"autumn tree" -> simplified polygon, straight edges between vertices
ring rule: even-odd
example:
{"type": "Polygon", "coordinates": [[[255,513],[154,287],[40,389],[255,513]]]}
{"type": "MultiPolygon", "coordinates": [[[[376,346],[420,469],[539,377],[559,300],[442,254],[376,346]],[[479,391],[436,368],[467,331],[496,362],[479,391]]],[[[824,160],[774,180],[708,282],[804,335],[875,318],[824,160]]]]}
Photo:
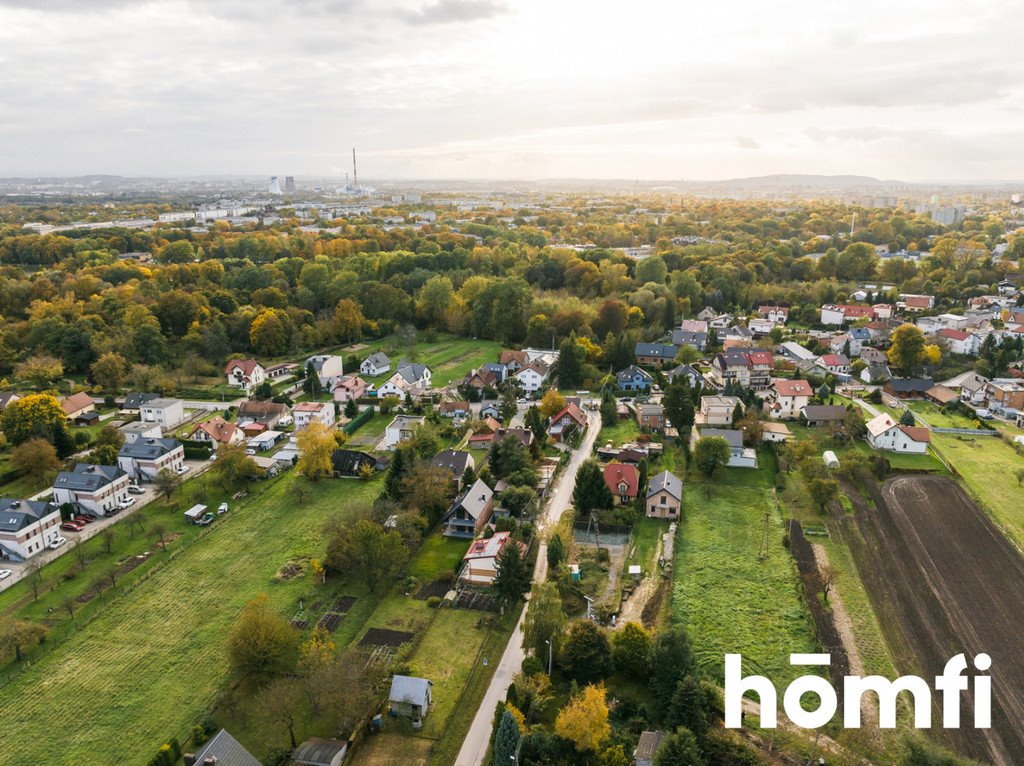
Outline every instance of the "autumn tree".
{"type": "Polygon", "coordinates": [[[364,518],[352,523],[337,524],[328,542],[325,566],[331,572],[351,574],[361,579],[371,591],[375,591],[379,583],[391,581],[401,573],[408,558],[408,551],[400,534],[394,530],[386,530],[379,524],[364,518]]]}
{"type": "Polygon", "coordinates": [[[13,655],[14,660],[18,662],[22,661],[25,649],[43,642],[48,632],[47,628],[41,624],[9,617],[2,617],[0,621],[0,658],[6,658],[13,655]]]}
{"type": "Polygon", "coordinates": [[[226,444],[217,449],[217,458],[210,470],[211,474],[218,478],[223,486],[231,486],[245,484],[260,477],[264,472],[245,452],[245,447],[240,444],[226,444]]]}
{"type": "Polygon", "coordinates": [[[701,474],[708,478],[712,477],[719,469],[727,464],[731,456],[731,447],[723,437],[711,436],[698,439],[694,447],[693,456],[695,465],[701,474]]]}
{"type": "Polygon", "coordinates": [[[57,399],[49,394],[31,394],[9,404],[0,415],[0,427],[9,443],[19,445],[33,438],[41,438],[53,444],[59,456],[65,456],[74,451],[74,445],[68,433],[66,415],[57,399]]]}
{"type": "Polygon", "coordinates": [[[531,650],[537,658],[543,659],[546,668],[549,641],[555,642],[551,652],[558,652],[558,639],[562,634],[567,621],[557,583],[553,581],[534,584],[523,624],[523,646],[531,650]]]}
{"type": "Polygon", "coordinates": [[[15,447],[10,456],[10,464],[23,475],[27,477],[36,485],[46,482],[61,466],[61,462],[53,445],[42,438],[36,437],[28,440],[15,447]]]}
{"type": "Polygon", "coordinates": [[[116,393],[126,379],[128,371],[128,362],[123,356],[114,352],[107,352],[98,358],[93,364],[91,370],[93,381],[104,389],[116,393]]]}
{"type": "Polygon", "coordinates": [[[578,752],[595,751],[607,739],[611,731],[609,723],[605,689],[603,685],[588,685],[559,712],[555,724],[555,731],[559,736],[571,741],[578,752]]]}
{"type": "Polygon", "coordinates": [[[232,667],[239,676],[256,686],[263,686],[274,678],[290,672],[295,668],[298,655],[298,639],[294,629],[287,621],[271,610],[265,595],[260,595],[246,604],[229,636],[228,655],[232,667]]]}
{"type": "Polygon", "coordinates": [[[182,478],[177,472],[165,467],[159,470],[154,477],[153,481],[158,493],[169,499],[173,494],[182,484],[182,478]]]}
{"type": "Polygon", "coordinates": [[[543,395],[540,405],[540,411],[544,418],[549,420],[564,409],[566,403],[564,398],[557,389],[551,388],[543,395]]]}
{"type": "Polygon", "coordinates": [[[296,470],[312,482],[332,475],[333,471],[332,457],[337,445],[333,431],[327,425],[315,419],[298,433],[297,442],[299,454],[296,470]]]}
{"type": "Polygon", "coordinates": [[[60,360],[48,355],[40,354],[32,357],[17,365],[14,370],[15,377],[35,388],[42,389],[49,387],[61,379],[64,373],[64,366],[60,360]]]}
{"type": "Polygon", "coordinates": [[[891,345],[887,352],[887,358],[892,365],[908,374],[913,374],[921,369],[925,364],[936,365],[941,361],[941,353],[936,345],[927,344],[923,332],[914,324],[903,324],[892,332],[890,339],[891,345]]]}
{"type": "Polygon", "coordinates": [[[359,338],[364,320],[363,315],[358,303],[350,299],[342,299],[337,304],[333,314],[332,329],[336,338],[343,342],[350,342],[359,338]]]}
{"type": "Polygon", "coordinates": [[[250,341],[254,349],[259,353],[266,356],[273,356],[282,354],[287,349],[292,329],[292,323],[286,312],[279,309],[267,308],[257,315],[250,326],[250,341]]]}

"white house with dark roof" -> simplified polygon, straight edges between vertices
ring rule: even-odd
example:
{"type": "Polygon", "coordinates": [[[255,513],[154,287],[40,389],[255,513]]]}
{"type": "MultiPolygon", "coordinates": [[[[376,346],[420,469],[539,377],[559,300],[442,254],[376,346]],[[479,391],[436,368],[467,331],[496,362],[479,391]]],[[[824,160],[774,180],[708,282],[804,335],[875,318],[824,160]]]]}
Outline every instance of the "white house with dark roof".
{"type": "Polygon", "coordinates": [[[147,438],[125,443],[118,452],[118,466],[136,480],[152,480],[162,469],[179,470],[184,464],[184,452],[182,443],[175,439],[147,438]]]}
{"type": "Polygon", "coordinates": [[[380,450],[394,450],[400,442],[410,439],[416,427],[425,422],[425,417],[421,416],[397,415],[385,429],[384,436],[379,446],[380,450]]]}
{"type": "Polygon", "coordinates": [[[171,429],[183,422],[186,418],[182,399],[160,397],[144,402],[139,407],[140,420],[147,423],[155,423],[165,430],[171,429]]]}
{"type": "Polygon", "coordinates": [[[126,444],[129,444],[139,439],[154,438],[158,439],[163,437],[163,431],[159,424],[139,421],[133,421],[119,426],[118,430],[123,436],[126,444]]]}
{"type": "Polygon", "coordinates": [[[383,384],[377,390],[377,397],[397,396],[403,399],[407,393],[415,398],[425,393],[431,388],[432,378],[432,372],[427,365],[403,360],[398,365],[394,374],[383,384]]]}
{"type": "Polygon", "coordinates": [[[119,467],[77,463],[72,471],[63,471],[58,474],[53,485],[53,501],[59,506],[68,503],[98,515],[106,515],[108,511],[117,508],[122,501],[128,498],[127,489],[131,482],[129,475],[119,467]]]}
{"type": "Polygon", "coordinates": [[[344,374],[343,367],[343,360],[341,356],[324,354],[313,356],[306,360],[304,371],[309,370],[312,366],[313,373],[317,376],[322,387],[329,390],[335,381],[344,374]]]}
{"type": "Polygon", "coordinates": [[[371,377],[381,375],[391,370],[391,361],[389,357],[382,352],[377,352],[364,359],[360,365],[360,373],[371,377]]]}
{"type": "Polygon", "coordinates": [[[0,560],[24,561],[41,552],[56,538],[60,536],[59,529],[61,518],[59,508],[55,503],[7,498],[0,498],[0,560]]]}

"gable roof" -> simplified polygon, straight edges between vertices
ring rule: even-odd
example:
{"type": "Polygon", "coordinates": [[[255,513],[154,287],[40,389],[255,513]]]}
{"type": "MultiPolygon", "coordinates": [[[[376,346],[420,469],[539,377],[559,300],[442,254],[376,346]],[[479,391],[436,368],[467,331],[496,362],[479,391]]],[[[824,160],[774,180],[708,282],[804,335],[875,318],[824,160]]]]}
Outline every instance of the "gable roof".
{"type": "Polygon", "coordinates": [[[89,394],[83,391],[70,395],[61,402],[61,406],[66,415],[70,415],[90,406],[95,406],[93,399],[89,394]]]}
{"type": "Polygon", "coordinates": [[[917,392],[922,393],[933,387],[935,382],[930,378],[894,378],[885,385],[892,390],[898,392],[917,392]]]}
{"type": "Polygon", "coordinates": [[[23,500],[12,498],[0,498],[0,531],[12,533],[31,525],[43,518],[58,512],[59,508],[55,504],[41,501],[23,500]]]}
{"type": "Polygon", "coordinates": [[[401,375],[409,384],[415,384],[424,378],[425,374],[429,369],[427,365],[419,363],[401,360],[396,369],[396,374],[401,375]]]}
{"type": "Polygon", "coordinates": [[[155,393],[133,392],[125,395],[121,408],[126,410],[137,409],[143,404],[149,401],[159,398],[159,395],[155,393]]]}
{"type": "Polygon", "coordinates": [[[263,765],[223,728],[208,742],[194,754],[196,764],[202,764],[205,759],[215,758],[217,766],[261,766],[263,765]]]}
{"type": "Polygon", "coordinates": [[[127,457],[135,459],[153,460],[172,452],[183,445],[177,440],[170,438],[140,438],[130,443],[125,443],[118,452],[118,457],[127,457]]]}
{"type": "Polygon", "coordinates": [[[731,449],[741,449],[743,446],[743,435],[741,431],[733,429],[704,428],[699,430],[700,438],[718,437],[727,440],[731,449]]]}
{"type": "Polygon", "coordinates": [[[626,495],[632,497],[638,493],[639,481],[639,476],[636,468],[631,465],[619,463],[609,463],[603,470],[604,481],[613,495],[619,494],[619,484],[622,483],[626,484],[626,495]]]}
{"type": "Polygon", "coordinates": [[[940,337],[952,340],[963,341],[971,337],[972,333],[948,328],[945,328],[938,331],[937,335],[940,337]]]}
{"type": "Polygon", "coordinates": [[[844,354],[826,354],[819,357],[819,362],[826,367],[833,367],[850,366],[850,361],[844,354]]]}
{"type": "Polygon", "coordinates": [[[81,463],[76,463],[72,471],[63,471],[58,474],[54,483],[53,487],[75,491],[85,491],[92,492],[127,474],[122,470],[115,466],[96,465],[81,463]]]}
{"type": "Polygon", "coordinates": [[[638,376],[647,381],[653,381],[653,377],[646,371],[634,365],[630,365],[616,373],[616,377],[620,380],[631,380],[638,376]]]}
{"type": "Polygon", "coordinates": [[[915,426],[906,426],[901,424],[897,427],[906,434],[913,441],[926,443],[930,442],[930,432],[928,428],[915,426]]]}
{"type": "Polygon", "coordinates": [[[396,675],[393,679],[389,694],[389,701],[409,703],[425,708],[429,705],[431,681],[425,679],[400,675],[396,675]]]}
{"type": "Polygon", "coordinates": [[[461,478],[469,465],[472,455],[466,451],[450,449],[445,449],[435,455],[431,460],[431,466],[447,469],[457,478],[461,478]]]}
{"type": "Polygon", "coordinates": [[[190,435],[195,433],[196,431],[201,430],[208,434],[212,440],[222,443],[227,443],[232,440],[237,429],[236,425],[226,421],[220,416],[216,416],[195,426],[190,433],[190,435]]]}
{"type": "Polygon", "coordinates": [[[897,425],[897,422],[887,413],[882,413],[877,416],[866,423],[866,427],[869,434],[876,437],[884,433],[897,425]]]}
{"type": "Polygon", "coordinates": [[[236,369],[240,369],[246,378],[251,376],[254,370],[262,367],[258,361],[253,358],[237,359],[229,360],[226,365],[224,370],[225,374],[229,374],[236,369]]]}
{"type": "Polygon", "coordinates": [[[368,363],[377,368],[386,367],[390,366],[391,362],[390,358],[384,352],[377,352],[364,359],[363,364],[368,363]]]}
{"type": "Polygon", "coordinates": [[[556,423],[566,415],[580,425],[585,425],[587,421],[585,413],[576,405],[570,402],[558,413],[550,419],[552,423],[556,423]]]}
{"type": "Polygon", "coordinates": [[[472,486],[467,489],[457,498],[452,507],[452,511],[461,507],[468,515],[477,520],[486,510],[487,506],[493,498],[493,491],[482,479],[477,479],[472,486]]]}
{"type": "Polygon", "coordinates": [[[343,475],[356,475],[364,465],[375,466],[376,460],[370,455],[357,450],[345,449],[337,449],[332,452],[331,458],[333,471],[343,475]]]}
{"type": "Polygon", "coordinates": [[[842,420],[845,416],[846,410],[843,406],[837,405],[808,405],[802,409],[801,413],[810,421],[835,421],[842,420]]]}
{"type": "Polygon", "coordinates": [[[772,385],[779,396],[812,396],[813,392],[809,383],[805,380],[774,379],[772,385]]]}
{"type": "Polygon", "coordinates": [[[670,345],[655,343],[646,343],[636,342],[634,352],[636,357],[654,357],[665,360],[672,360],[676,357],[677,350],[674,345],[670,345]]]}
{"type": "Polygon", "coordinates": [[[666,492],[681,501],[682,497],[682,480],[667,470],[651,478],[647,492],[648,498],[661,492],[666,492]]]}
{"type": "Polygon", "coordinates": [[[237,412],[239,418],[246,417],[256,420],[268,420],[276,417],[285,416],[288,412],[288,408],[285,404],[269,401],[264,401],[244,400],[239,404],[237,412]]]}

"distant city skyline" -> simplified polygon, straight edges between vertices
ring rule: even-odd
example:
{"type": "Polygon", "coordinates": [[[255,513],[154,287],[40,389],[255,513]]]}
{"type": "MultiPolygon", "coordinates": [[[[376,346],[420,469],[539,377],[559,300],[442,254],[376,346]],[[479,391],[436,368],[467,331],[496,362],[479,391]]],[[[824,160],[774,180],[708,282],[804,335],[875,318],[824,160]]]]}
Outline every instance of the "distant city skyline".
{"type": "Polygon", "coordinates": [[[1021,123],[1024,116],[1024,62],[1018,54],[1019,20],[1024,17],[1024,0],[904,2],[753,3],[686,4],[661,0],[637,0],[629,4],[506,0],[0,0],[0,177],[105,174],[133,176],[239,175],[343,178],[358,146],[361,177],[405,179],[728,179],[779,173],[863,175],[908,182],[1024,179],[1021,123]]]}

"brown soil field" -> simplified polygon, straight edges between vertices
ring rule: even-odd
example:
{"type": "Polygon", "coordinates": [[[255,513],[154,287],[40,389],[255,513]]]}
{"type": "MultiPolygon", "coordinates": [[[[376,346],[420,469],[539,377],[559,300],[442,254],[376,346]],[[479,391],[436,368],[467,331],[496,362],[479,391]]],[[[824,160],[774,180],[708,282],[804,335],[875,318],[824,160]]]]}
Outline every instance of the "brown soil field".
{"type": "Polygon", "coordinates": [[[983,651],[992,657],[993,714],[992,729],[973,729],[973,702],[968,691],[961,706],[961,729],[942,731],[941,695],[933,691],[932,732],[963,754],[997,766],[1015,766],[1024,762],[1024,587],[1024,560],[984,513],[951,478],[899,476],[869,490],[874,508],[852,487],[843,487],[855,508],[854,518],[834,518],[855,555],[857,566],[874,605],[901,673],[920,675],[932,685],[950,657],[962,652],[967,656],[969,678],[973,672],[972,658],[983,651]]]}

